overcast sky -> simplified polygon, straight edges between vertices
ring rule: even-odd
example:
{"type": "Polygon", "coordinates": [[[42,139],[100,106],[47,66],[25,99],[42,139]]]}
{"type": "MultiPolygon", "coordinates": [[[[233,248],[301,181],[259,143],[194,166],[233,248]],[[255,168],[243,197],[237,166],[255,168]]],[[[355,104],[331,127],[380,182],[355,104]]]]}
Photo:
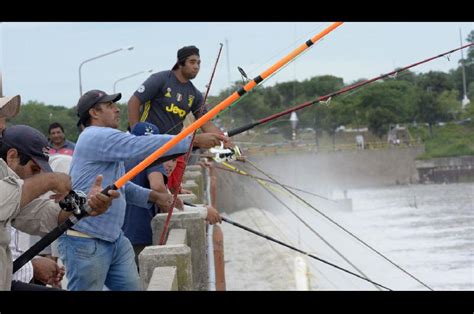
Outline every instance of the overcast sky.
{"type": "MultiPolygon", "coordinates": [[[[119,79],[141,71],[147,71],[151,69],[155,72],[170,69],[175,62],[177,50],[186,45],[196,45],[200,50],[202,63],[199,75],[193,82],[199,90],[204,91],[216,59],[220,43],[225,44],[211,89],[211,96],[229,86],[229,82],[241,79],[236,66],[242,67],[252,79],[293,49],[329,26],[330,22],[135,22],[94,23],[90,22],[44,23],[29,23],[0,23],[1,33],[1,69],[4,95],[21,94],[24,104],[29,100],[37,100],[45,103],[70,107],[75,105],[79,97],[79,64],[85,60],[124,47],[134,45],[133,51],[122,51],[85,63],[82,68],[82,80],[83,92],[92,89],[101,89],[112,93],[114,83],[119,79]]],[[[313,76],[329,74],[342,77],[347,84],[359,78],[370,78],[422,60],[455,48],[460,45],[459,29],[462,29],[463,41],[474,28],[474,22],[347,22],[328,35],[304,54],[263,84],[268,87],[278,82],[293,80],[301,81],[313,76]]],[[[448,71],[456,67],[461,56],[459,52],[447,58],[441,58],[414,68],[417,73],[433,70],[448,71]]],[[[126,102],[134,91],[151,73],[143,73],[117,83],[117,91],[123,93],[123,98],[126,102]]]]}

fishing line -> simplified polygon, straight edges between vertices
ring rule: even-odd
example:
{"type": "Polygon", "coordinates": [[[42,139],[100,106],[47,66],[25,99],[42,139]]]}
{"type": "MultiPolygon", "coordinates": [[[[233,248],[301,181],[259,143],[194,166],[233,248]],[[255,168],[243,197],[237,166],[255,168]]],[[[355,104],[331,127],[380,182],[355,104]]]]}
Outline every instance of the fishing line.
{"type": "Polygon", "coordinates": [[[399,269],[424,286],[430,290],[434,291],[433,289],[397,264],[391,260],[374,248],[365,242],[357,236],[348,230],[328,216],[319,210],[299,196],[295,193],[283,186],[277,181],[270,176],[254,164],[254,163],[247,159],[247,162],[251,165],[258,171],[272,180],[283,188],[291,194],[298,198],[308,206],[327,219],[333,223],[347,233],[356,239],[370,249],[399,269]]]}

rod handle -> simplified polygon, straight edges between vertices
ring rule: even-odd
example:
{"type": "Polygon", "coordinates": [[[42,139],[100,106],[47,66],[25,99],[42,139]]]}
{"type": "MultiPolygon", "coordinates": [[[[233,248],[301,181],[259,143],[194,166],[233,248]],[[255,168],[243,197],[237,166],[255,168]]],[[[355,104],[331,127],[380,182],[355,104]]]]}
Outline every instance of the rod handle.
{"type": "Polygon", "coordinates": [[[256,126],[260,123],[258,122],[253,122],[246,125],[239,127],[238,127],[227,132],[226,133],[228,137],[231,137],[235,135],[239,134],[256,126]]]}

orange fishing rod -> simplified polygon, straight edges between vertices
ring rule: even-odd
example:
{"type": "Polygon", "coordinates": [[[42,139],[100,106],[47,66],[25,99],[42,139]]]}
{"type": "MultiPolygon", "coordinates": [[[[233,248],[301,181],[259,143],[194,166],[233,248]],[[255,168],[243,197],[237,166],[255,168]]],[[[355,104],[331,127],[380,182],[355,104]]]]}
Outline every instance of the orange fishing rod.
{"type": "Polygon", "coordinates": [[[190,125],[184,129],[178,134],[158,149],[136,166],[130,170],[120,178],[113,184],[105,188],[102,193],[106,194],[111,189],[119,189],[125,185],[128,181],[132,179],[152,163],[171,149],[186,137],[216,116],[220,112],[232,104],[243,95],[251,90],[264,80],[288,63],[315,43],[338,27],[344,23],[342,22],[336,22],[298,47],[261,74],[249,82],[213,108],[207,113],[190,125]]]}

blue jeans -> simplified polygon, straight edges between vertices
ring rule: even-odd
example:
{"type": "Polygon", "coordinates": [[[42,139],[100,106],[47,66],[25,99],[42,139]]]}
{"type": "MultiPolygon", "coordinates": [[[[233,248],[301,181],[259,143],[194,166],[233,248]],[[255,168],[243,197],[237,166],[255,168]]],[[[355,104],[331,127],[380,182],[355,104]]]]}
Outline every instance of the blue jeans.
{"type": "Polygon", "coordinates": [[[116,241],[110,242],[95,238],[87,238],[72,236],[64,234],[58,239],[58,247],[59,255],[66,268],[66,276],[68,280],[67,290],[75,291],[101,291],[105,285],[112,291],[126,290],[131,291],[142,290],[141,284],[134,258],[135,258],[134,251],[130,242],[122,232],[116,241]]]}

